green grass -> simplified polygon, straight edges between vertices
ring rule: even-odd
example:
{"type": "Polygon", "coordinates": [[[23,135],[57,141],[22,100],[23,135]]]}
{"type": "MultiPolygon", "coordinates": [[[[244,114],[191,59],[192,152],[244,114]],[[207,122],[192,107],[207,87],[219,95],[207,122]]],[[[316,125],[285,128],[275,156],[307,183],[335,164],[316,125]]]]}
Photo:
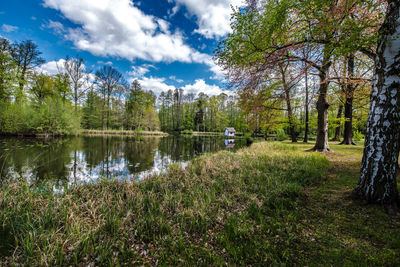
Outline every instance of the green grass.
{"type": "Polygon", "coordinates": [[[380,207],[363,205],[349,198],[351,189],[356,185],[362,147],[333,146],[335,153],[325,155],[303,152],[312,145],[272,143],[261,142],[234,153],[225,151],[199,157],[184,170],[173,164],[167,174],[155,176],[138,183],[107,181],[68,189],[61,195],[53,195],[51,187],[45,187],[39,192],[22,183],[9,184],[0,189],[0,265],[22,264],[31,265],[117,265],[147,264],[176,265],[341,265],[400,265],[400,217],[391,217],[385,214],[380,207]]]}

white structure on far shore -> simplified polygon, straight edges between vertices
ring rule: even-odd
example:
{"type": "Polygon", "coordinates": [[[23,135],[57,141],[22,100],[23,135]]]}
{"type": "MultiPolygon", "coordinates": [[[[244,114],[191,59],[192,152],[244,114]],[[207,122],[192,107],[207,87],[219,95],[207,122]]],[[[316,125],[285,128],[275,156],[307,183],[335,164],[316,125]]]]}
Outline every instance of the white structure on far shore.
{"type": "Polygon", "coordinates": [[[225,136],[235,136],[235,132],[236,132],[234,128],[229,128],[228,126],[225,130],[225,136]]]}

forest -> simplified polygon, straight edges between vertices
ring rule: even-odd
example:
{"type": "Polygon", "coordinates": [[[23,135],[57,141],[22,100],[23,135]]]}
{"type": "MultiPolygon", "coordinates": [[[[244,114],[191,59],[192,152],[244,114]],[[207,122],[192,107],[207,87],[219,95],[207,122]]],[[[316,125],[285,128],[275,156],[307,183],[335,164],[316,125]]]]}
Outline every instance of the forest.
{"type": "MultiPolygon", "coordinates": [[[[30,40],[17,43],[1,38],[0,78],[0,133],[5,134],[36,134],[40,133],[61,134],[77,134],[81,129],[108,130],[160,131],[181,133],[202,132],[222,132],[225,127],[234,127],[238,132],[284,140],[289,138],[293,141],[315,139],[318,127],[318,112],[315,108],[319,94],[319,67],[321,56],[321,51],[316,44],[304,43],[291,46],[284,43],[285,50],[277,50],[266,58],[255,58],[259,46],[268,45],[263,43],[243,47],[248,56],[232,48],[244,46],[235,42],[234,36],[253,29],[243,29],[240,24],[251,18],[238,17],[234,25],[237,30],[219,45],[215,56],[216,60],[228,73],[227,86],[232,92],[228,94],[212,95],[187,93],[182,89],[163,91],[157,97],[152,90],[143,90],[138,80],[134,80],[129,84],[122,73],[112,66],[102,66],[95,70],[88,70],[83,59],[67,57],[57,66],[58,74],[50,75],[42,71],[40,66],[46,62],[41,58],[40,48],[30,40]],[[242,67],[252,63],[252,68],[242,67]],[[229,56],[231,52],[241,54],[229,56]],[[233,62],[239,59],[244,62],[233,62]]],[[[329,76],[326,80],[327,87],[326,101],[329,105],[326,118],[329,122],[328,134],[331,140],[343,140],[347,145],[363,138],[366,126],[373,68],[373,59],[357,48],[349,52],[343,48],[335,48],[329,60],[329,76]]],[[[383,10],[376,9],[372,20],[383,17],[383,10]]],[[[369,40],[363,49],[370,52],[375,43],[369,40]]],[[[365,24],[366,29],[376,33],[376,27],[365,24]]],[[[280,36],[284,33],[273,33],[280,36]]]]}

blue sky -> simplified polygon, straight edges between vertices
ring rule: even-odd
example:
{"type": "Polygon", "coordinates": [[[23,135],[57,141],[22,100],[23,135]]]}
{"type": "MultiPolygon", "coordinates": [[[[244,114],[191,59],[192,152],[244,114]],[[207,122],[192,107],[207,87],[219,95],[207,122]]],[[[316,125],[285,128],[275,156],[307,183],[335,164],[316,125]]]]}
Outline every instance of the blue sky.
{"type": "Polygon", "coordinates": [[[38,45],[43,57],[47,62],[41,69],[51,74],[56,72],[58,66],[67,55],[73,57],[78,56],[84,59],[86,68],[94,71],[105,64],[110,64],[122,72],[128,81],[138,79],[144,88],[158,93],[169,89],[182,88],[187,92],[197,93],[202,91],[208,94],[218,94],[226,89],[222,73],[212,60],[212,54],[218,43],[230,31],[229,22],[232,5],[236,6],[241,4],[241,0],[143,0],[139,1],[121,0],[15,0],[3,2],[0,8],[0,35],[15,42],[31,39],[38,45]]]}

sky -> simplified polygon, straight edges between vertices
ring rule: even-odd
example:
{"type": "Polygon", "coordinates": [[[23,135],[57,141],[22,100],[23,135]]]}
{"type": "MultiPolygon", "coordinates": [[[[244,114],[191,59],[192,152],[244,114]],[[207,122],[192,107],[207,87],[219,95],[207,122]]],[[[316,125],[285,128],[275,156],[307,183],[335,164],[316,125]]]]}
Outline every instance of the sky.
{"type": "Polygon", "coordinates": [[[14,42],[31,40],[37,44],[46,62],[40,69],[48,74],[55,74],[66,56],[83,58],[87,70],[93,72],[105,65],[111,65],[120,71],[130,83],[137,78],[145,90],[151,90],[157,94],[170,89],[181,88],[187,93],[203,92],[209,95],[216,95],[229,90],[221,70],[212,60],[213,52],[219,43],[231,31],[230,22],[231,6],[240,6],[243,0],[83,0],[13,0],[3,2],[0,6],[0,35],[14,42]]]}

